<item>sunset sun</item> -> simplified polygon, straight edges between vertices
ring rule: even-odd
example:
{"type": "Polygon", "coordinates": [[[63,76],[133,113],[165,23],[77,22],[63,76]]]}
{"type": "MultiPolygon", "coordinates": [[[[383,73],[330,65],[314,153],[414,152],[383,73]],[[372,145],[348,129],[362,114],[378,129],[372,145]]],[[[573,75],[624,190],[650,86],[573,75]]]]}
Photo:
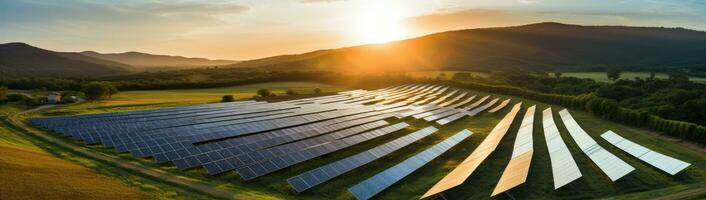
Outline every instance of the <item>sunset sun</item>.
{"type": "Polygon", "coordinates": [[[398,10],[395,7],[380,1],[375,1],[364,10],[360,15],[356,17],[357,25],[354,29],[356,40],[362,43],[382,43],[402,39],[405,34],[405,28],[401,23],[401,17],[398,10]]]}

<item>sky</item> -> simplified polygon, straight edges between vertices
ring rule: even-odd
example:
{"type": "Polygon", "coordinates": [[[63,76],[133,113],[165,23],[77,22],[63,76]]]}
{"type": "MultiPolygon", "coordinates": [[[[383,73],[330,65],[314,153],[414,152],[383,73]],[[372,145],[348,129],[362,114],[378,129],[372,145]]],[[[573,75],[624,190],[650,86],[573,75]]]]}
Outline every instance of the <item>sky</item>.
{"type": "Polygon", "coordinates": [[[285,54],[297,54],[311,51],[398,40],[444,31],[473,28],[511,26],[542,22],[556,22],[587,25],[613,25],[681,27],[702,31],[706,30],[706,0],[476,0],[210,0],[119,0],[0,0],[0,43],[15,42],[24,42],[37,47],[58,51],[81,51],[90,50],[105,53],[116,53],[129,51],[219,59],[245,60],[285,54]]]}

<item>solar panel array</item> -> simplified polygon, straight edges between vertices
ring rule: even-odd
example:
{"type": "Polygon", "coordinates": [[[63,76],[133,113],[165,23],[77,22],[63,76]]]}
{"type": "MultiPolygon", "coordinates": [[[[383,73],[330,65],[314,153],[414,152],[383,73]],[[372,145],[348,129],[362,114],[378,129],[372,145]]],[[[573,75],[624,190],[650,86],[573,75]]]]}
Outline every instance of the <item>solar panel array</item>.
{"type": "Polygon", "coordinates": [[[417,84],[386,88],[375,91],[365,91],[359,90],[343,92],[336,95],[287,101],[274,103],[249,101],[211,104],[152,110],[34,119],[30,121],[58,133],[93,144],[98,144],[141,157],[154,157],[157,162],[172,162],[180,169],[204,166],[210,173],[214,174],[236,169],[251,162],[268,161],[273,151],[299,149],[309,146],[338,141],[343,137],[350,137],[372,129],[380,128],[387,125],[385,121],[379,121],[393,116],[394,112],[411,107],[412,104],[398,101],[417,95],[434,96],[443,94],[447,87],[441,86],[417,84]],[[380,102],[395,100],[386,104],[380,102]]]}
{"type": "Polygon", "coordinates": [[[685,162],[674,158],[651,150],[643,146],[626,139],[610,130],[600,136],[613,145],[635,157],[667,173],[674,175],[690,166],[690,163],[685,162]]]}
{"type": "MultiPolygon", "coordinates": [[[[277,102],[247,101],[208,104],[151,110],[31,119],[30,122],[71,138],[84,141],[88,144],[98,144],[140,157],[152,157],[157,163],[171,163],[180,169],[203,167],[211,175],[235,171],[245,180],[250,180],[332,153],[407,129],[410,125],[404,122],[390,124],[387,120],[393,117],[418,119],[444,125],[467,116],[473,117],[484,112],[493,113],[500,111],[510,103],[510,98],[497,104],[500,99],[486,96],[477,100],[475,95],[445,86],[428,84],[409,84],[370,91],[362,90],[345,91],[334,95],[277,102]]],[[[437,132],[436,127],[427,127],[348,157],[306,171],[287,180],[294,190],[302,192],[375,161],[437,132]]],[[[474,133],[464,130],[384,171],[350,188],[350,192],[358,199],[368,199],[394,184],[474,133]]],[[[453,170],[426,192],[422,198],[437,194],[463,183],[497,147],[522,107],[518,102],[498,123],[474,151],[453,170]]],[[[491,196],[505,192],[525,182],[534,151],[532,137],[535,106],[531,106],[525,113],[516,137],[511,158],[491,196]]],[[[555,190],[582,176],[553,119],[551,108],[544,110],[542,122],[550,158],[555,190]]],[[[565,108],[559,113],[570,135],[583,152],[614,182],[635,169],[601,147],[580,127],[565,108]]],[[[609,131],[600,136],[616,147],[672,175],[687,168],[690,164],[653,151],[609,131]]]]}
{"type": "Polygon", "coordinates": [[[472,131],[464,130],[427,149],[403,161],[392,167],[387,169],[382,172],[359,183],[350,188],[349,190],[358,200],[368,199],[394,184],[418,169],[443,153],[447,151],[474,133],[470,132],[472,131]]]}
{"type": "Polygon", "coordinates": [[[527,110],[524,116],[517,134],[513,150],[511,159],[509,162],[491,195],[494,196],[500,193],[504,192],[525,182],[528,174],[533,153],[533,145],[532,136],[534,117],[536,106],[530,106],[527,110]]]}
{"type": "Polygon", "coordinates": [[[613,182],[633,171],[634,168],[602,147],[585,132],[577,123],[566,109],[559,112],[560,116],[571,136],[585,154],[609,177],[613,182]]]}
{"type": "Polygon", "coordinates": [[[428,127],[384,144],[357,154],[323,166],[300,174],[287,180],[290,185],[298,192],[301,192],[352,170],[391,153],[419,140],[436,132],[438,129],[432,127],[428,127]]]}
{"type": "Polygon", "coordinates": [[[554,184],[554,189],[557,189],[567,184],[568,184],[581,177],[582,175],[568,148],[564,142],[554,121],[551,108],[548,108],[543,111],[543,123],[545,140],[547,144],[549,154],[552,168],[552,172],[554,184]]]}
{"type": "Polygon", "coordinates": [[[424,198],[434,195],[452,188],[463,183],[477,168],[497,147],[501,140],[507,132],[515,117],[521,108],[521,103],[517,103],[513,108],[493,129],[478,147],[463,161],[453,170],[438,182],[421,197],[424,198]]]}

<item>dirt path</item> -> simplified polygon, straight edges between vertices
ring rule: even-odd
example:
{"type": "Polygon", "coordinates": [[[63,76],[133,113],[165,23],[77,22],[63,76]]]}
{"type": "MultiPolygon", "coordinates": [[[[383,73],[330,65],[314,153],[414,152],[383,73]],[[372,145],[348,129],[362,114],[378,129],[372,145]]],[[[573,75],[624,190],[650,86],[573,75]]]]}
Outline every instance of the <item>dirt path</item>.
{"type": "Polygon", "coordinates": [[[134,164],[127,162],[119,158],[105,154],[88,150],[67,142],[61,140],[28,126],[20,121],[16,116],[53,107],[56,105],[46,105],[16,113],[9,117],[9,121],[14,125],[27,131],[26,132],[63,148],[70,149],[79,153],[88,158],[101,161],[112,163],[119,167],[140,173],[146,176],[150,177],[170,183],[178,185],[216,197],[227,199],[235,199],[235,194],[208,185],[177,177],[177,176],[173,174],[134,164]]]}

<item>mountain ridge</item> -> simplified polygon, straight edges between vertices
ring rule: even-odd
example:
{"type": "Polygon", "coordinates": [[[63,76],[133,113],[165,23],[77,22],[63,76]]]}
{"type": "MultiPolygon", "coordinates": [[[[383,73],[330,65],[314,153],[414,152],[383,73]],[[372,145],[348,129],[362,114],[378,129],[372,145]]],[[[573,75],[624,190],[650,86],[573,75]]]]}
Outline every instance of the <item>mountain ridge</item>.
{"type": "Polygon", "coordinates": [[[590,66],[658,67],[663,66],[700,65],[706,64],[706,59],[697,52],[706,51],[706,32],[680,28],[619,26],[589,26],[549,22],[516,26],[454,30],[430,34],[424,36],[380,44],[370,44],[326,50],[319,50],[295,55],[277,56],[245,61],[228,66],[231,67],[261,67],[276,70],[320,70],[334,67],[339,69],[333,71],[356,71],[377,70],[392,71],[442,69],[482,70],[490,69],[511,70],[518,69],[541,70],[568,70],[579,69],[590,66]]]}
{"type": "Polygon", "coordinates": [[[56,52],[35,47],[25,43],[16,42],[0,44],[0,67],[3,77],[71,77],[103,76],[130,73],[129,66],[112,62],[99,60],[79,54],[56,52]]]}
{"type": "Polygon", "coordinates": [[[195,67],[218,66],[237,63],[238,61],[218,59],[210,59],[194,57],[189,57],[169,55],[165,55],[153,54],[131,51],[120,53],[100,53],[93,51],[84,51],[78,53],[100,59],[113,61],[126,64],[137,67],[195,67]]]}

